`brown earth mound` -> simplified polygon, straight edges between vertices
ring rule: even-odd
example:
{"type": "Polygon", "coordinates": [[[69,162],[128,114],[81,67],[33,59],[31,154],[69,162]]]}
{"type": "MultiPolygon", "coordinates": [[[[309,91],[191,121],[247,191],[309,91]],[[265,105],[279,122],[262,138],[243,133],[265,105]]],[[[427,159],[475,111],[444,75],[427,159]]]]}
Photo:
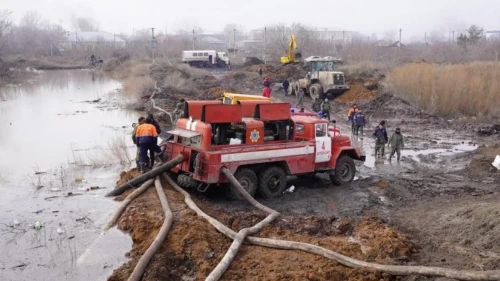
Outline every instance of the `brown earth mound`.
{"type": "MultiPolygon", "coordinates": [[[[222,258],[232,241],[222,235],[203,219],[199,217],[184,204],[182,196],[167,187],[165,191],[174,215],[174,223],[168,236],[161,249],[154,257],[147,269],[142,280],[146,281],[159,280],[203,280],[215,267],[222,258]]],[[[358,259],[396,263],[396,259],[408,256],[413,248],[407,237],[396,232],[377,220],[368,218],[361,221],[356,227],[355,234],[360,243],[348,242],[348,237],[343,235],[352,230],[353,221],[349,219],[341,220],[312,217],[288,216],[279,219],[271,225],[264,228],[257,236],[307,242],[320,245],[358,259]]],[[[391,280],[389,275],[377,273],[367,273],[341,266],[337,262],[303,252],[280,250],[248,245],[244,245],[233,263],[221,280],[391,280]]],[[[131,203],[119,222],[119,228],[130,233],[134,244],[133,249],[127,254],[132,260],[113,272],[110,281],[126,280],[140,257],[154,239],[163,221],[163,214],[155,189],[151,188],[131,203]]],[[[194,199],[202,209],[235,230],[252,225],[264,218],[264,214],[257,212],[244,212],[236,210],[219,209],[208,202],[194,199]]],[[[122,181],[129,173],[123,173],[122,181]]]]}
{"type": "Polygon", "coordinates": [[[364,100],[371,100],[375,99],[377,95],[377,91],[373,90],[369,90],[362,84],[357,83],[353,84],[349,83],[350,89],[335,99],[336,102],[338,102],[350,104],[358,102],[364,100]]]}
{"type": "Polygon", "coordinates": [[[496,168],[492,164],[496,156],[496,155],[500,155],[500,144],[495,144],[491,146],[478,148],[474,153],[473,157],[471,161],[466,170],[468,172],[472,175],[478,176],[488,174],[496,174],[496,175],[500,174],[496,168]]]}

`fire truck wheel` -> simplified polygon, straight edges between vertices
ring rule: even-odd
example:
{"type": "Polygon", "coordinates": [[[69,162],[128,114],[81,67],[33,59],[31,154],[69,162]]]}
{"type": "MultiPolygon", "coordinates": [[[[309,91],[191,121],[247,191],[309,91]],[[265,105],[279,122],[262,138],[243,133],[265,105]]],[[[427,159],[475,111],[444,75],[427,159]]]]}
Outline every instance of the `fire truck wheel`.
{"type": "Polygon", "coordinates": [[[263,170],[259,175],[259,187],[258,191],[260,196],[264,198],[268,198],[275,197],[281,195],[286,187],[286,174],[283,169],[277,166],[273,166],[263,170]]]}
{"type": "Polygon", "coordinates": [[[353,160],[350,156],[343,154],[345,155],[342,155],[338,158],[336,167],[334,175],[330,175],[330,179],[333,184],[338,186],[352,182],[355,176],[355,165],[353,160]]]}
{"type": "MultiPolygon", "coordinates": [[[[257,188],[257,177],[255,173],[250,169],[244,168],[240,169],[238,169],[238,170],[234,175],[235,177],[242,186],[252,197],[255,195],[257,188]]],[[[233,191],[235,190],[232,187],[228,188],[227,198],[230,200],[242,200],[243,198],[237,191],[233,191]]]]}

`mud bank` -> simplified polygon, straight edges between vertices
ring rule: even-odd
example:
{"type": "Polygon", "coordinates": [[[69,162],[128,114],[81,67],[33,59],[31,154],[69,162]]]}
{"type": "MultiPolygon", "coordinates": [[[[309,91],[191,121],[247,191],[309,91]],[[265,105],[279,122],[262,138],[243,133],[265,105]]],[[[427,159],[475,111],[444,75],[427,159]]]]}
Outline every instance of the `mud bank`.
{"type": "MultiPolygon", "coordinates": [[[[432,265],[458,269],[495,270],[500,262],[496,245],[499,222],[495,218],[499,196],[498,185],[500,174],[491,164],[498,151],[498,135],[493,124],[473,124],[466,126],[455,120],[447,120],[427,113],[412,103],[374,87],[375,82],[368,84],[373,75],[356,79],[355,90],[332,102],[334,119],[343,133],[350,134],[350,125],[347,121],[347,108],[355,101],[364,111],[368,119],[364,136],[350,136],[355,146],[359,146],[367,156],[367,162],[357,165],[358,177],[352,184],[334,188],[327,178],[320,175],[308,179],[292,177],[288,178],[288,186],[295,185],[295,191],[273,199],[257,199],[281,213],[281,217],[261,232],[260,237],[274,237],[317,244],[359,259],[391,264],[432,265]],[[382,120],[386,121],[389,134],[397,127],[402,128],[406,146],[402,153],[402,162],[373,159],[374,142],[371,137],[372,129],[382,120]],[[493,133],[484,134],[480,130],[493,133]]],[[[231,242],[185,206],[182,197],[163,183],[174,213],[174,223],[166,242],[148,267],[143,280],[203,280],[221,259],[231,242]]],[[[281,251],[245,245],[222,280],[394,280],[395,276],[350,269],[319,257],[293,251],[281,251]]],[[[170,73],[155,78],[163,87],[158,100],[163,108],[171,108],[174,101],[184,97],[196,99],[213,99],[210,89],[232,89],[245,93],[261,92],[257,65],[240,69],[227,75],[199,78],[193,77],[183,71],[163,67],[157,68],[157,74],[170,73]],[[169,82],[169,76],[180,77],[190,83],[184,92],[169,82]]],[[[132,260],[113,273],[109,280],[126,280],[140,257],[154,238],[163,220],[160,203],[152,188],[131,204],[118,224],[119,228],[131,234],[135,247],[126,255],[132,260]]],[[[204,194],[192,192],[197,204],[206,212],[234,230],[249,226],[261,220],[265,215],[240,202],[225,201],[218,189],[212,189],[204,194]]],[[[274,73],[277,85],[282,77],[301,76],[300,70],[292,76],[288,68],[279,71],[266,65],[265,72],[274,73]]],[[[284,97],[277,86],[273,94],[273,101],[296,102],[296,96],[284,97]]],[[[409,276],[397,280],[440,280],[444,279],[409,276]]],[[[132,170],[121,174],[121,182],[134,176],[137,172],[132,170]]],[[[311,101],[306,99],[306,108],[311,106],[311,101]]]]}

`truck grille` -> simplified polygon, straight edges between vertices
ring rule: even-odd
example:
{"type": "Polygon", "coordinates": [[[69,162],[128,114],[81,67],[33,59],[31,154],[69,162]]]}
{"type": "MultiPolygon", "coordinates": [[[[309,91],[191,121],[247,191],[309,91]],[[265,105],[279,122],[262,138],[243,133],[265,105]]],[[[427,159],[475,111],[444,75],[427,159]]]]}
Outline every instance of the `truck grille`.
{"type": "Polygon", "coordinates": [[[344,77],[343,75],[335,74],[333,75],[334,85],[342,85],[346,84],[344,82],[344,77]]]}

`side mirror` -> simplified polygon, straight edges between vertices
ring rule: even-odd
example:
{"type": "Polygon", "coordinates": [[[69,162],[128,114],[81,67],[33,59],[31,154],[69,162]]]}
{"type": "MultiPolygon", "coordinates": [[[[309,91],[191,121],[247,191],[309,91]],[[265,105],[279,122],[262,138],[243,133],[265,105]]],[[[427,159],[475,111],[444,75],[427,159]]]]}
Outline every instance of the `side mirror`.
{"type": "Polygon", "coordinates": [[[331,122],[335,124],[336,124],[336,120],[332,120],[331,122]]]}

